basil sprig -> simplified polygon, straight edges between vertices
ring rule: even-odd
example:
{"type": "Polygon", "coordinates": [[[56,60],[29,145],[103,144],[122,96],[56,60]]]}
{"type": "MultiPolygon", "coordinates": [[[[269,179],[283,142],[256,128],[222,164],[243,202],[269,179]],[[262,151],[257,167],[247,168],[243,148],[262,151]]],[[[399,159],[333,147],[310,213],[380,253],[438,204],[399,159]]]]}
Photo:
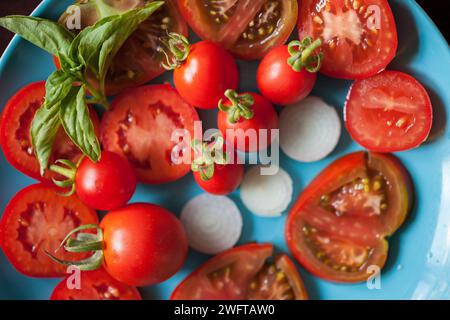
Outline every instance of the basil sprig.
{"type": "Polygon", "coordinates": [[[100,159],[101,149],[100,144],[95,134],[93,123],[89,115],[88,103],[97,103],[109,108],[105,92],[105,82],[108,70],[119,50],[134,31],[158,9],[163,5],[165,1],[154,1],[142,7],[131,10],[122,14],[109,16],[98,21],[95,25],[85,28],[76,36],[58,23],[41,18],[25,16],[9,16],[0,18],[0,26],[6,28],[53,55],[58,57],[62,68],[49,75],[46,84],[46,94],[44,104],[36,113],[31,126],[31,140],[43,175],[48,167],[50,157],[57,132],[62,126],[67,134],[77,147],[88,157],[95,162],[100,159]],[[88,78],[88,74],[95,77],[96,87],[88,78]]]}

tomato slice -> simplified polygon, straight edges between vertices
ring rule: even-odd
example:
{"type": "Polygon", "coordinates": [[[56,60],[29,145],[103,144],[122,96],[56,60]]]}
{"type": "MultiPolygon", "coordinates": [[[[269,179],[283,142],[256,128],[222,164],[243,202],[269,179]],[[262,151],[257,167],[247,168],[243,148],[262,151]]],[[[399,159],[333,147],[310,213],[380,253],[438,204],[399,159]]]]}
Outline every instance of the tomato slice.
{"type": "Polygon", "coordinates": [[[284,44],[294,29],[297,18],[298,10],[297,0],[205,0],[178,0],[182,14],[192,28],[202,39],[217,42],[239,58],[252,60],[261,58],[273,47],[284,44]]]}
{"type": "Polygon", "coordinates": [[[170,299],[175,300],[249,300],[253,299],[262,300],[296,300],[307,299],[307,294],[299,274],[291,260],[285,255],[278,256],[274,262],[266,261],[273,255],[273,246],[269,244],[248,244],[226,251],[211,259],[185,279],[175,290],[170,299]]]}
{"type": "Polygon", "coordinates": [[[398,45],[397,30],[392,12],[387,0],[302,0],[300,9],[298,30],[299,28],[300,38],[311,36],[316,39],[321,38],[325,44],[323,48],[325,56],[321,70],[325,74],[338,78],[353,79],[361,79],[378,73],[385,69],[395,56],[398,45]]]}
{"type": "MultiPolygon", "coordinates": [[[[42,105],[45,95],[45,82],[41,81],[28,85],[16,93],[7,103],[3,111],[0,126],[0,144],[6,158],[11,165],[21,172],[37,180],[44,181],[51,181],[52,178],[61,178],[48,170],[43,178],[40,174],[40,167],[32,146],[30,134],[30,128],[35,113],[42,105]]],[[[53,147],[53,152],[49,162],[52,163],[56,160],[61,159],[69,159],[76,164],[83,154],[71,141],[62,127],[56,137],[53,147]]],[[[99,133],[99,122],[97,114],[91,108],[91,116],[96,132],[99,133]]]]}
{"type": "Polygon", "coordinates": [[[5,209],[0,224],[0,246],[11,263],[19,272],[32,277],[55,277],[65,275],[66,267],[55,262],[45,254],[45,251],[54,254],[59,258],[65,260],[70,260],[86,258],[87,256],[67,252],[63,250],[56,251],[64,238],[70,231],[79,226],[87,224],[98,224],[97,212],[85,206],[76,196],[67,197],[60,195],[60,190],[55,187],[41,184],[37,184],[28,187],[16,194],[5,209]]]}
{"type": "Polygon", "coordinates": [[[315,178],[300,196],[289,215],[286,226],[286,239],[289,247],[296,258],[307,270],[324,279],[339,282],[358,282],[366,280],[371,274],[367,271],[370,266],[377,266],[381,269],[385,263],[388,251],[388,244],[386,238],[393,234],[403,223],[412,205],[412,184],[408,173],[399,161],[391,155],[371,153],[357,152],[346,156],[334,162],[315,178]]]}
{"type": "MultiPolygon", "coordinates": [[[[138,86],[144,84],[165,72],[165,69],[160,65],[164,58],[163,54],[157,50],[160,45],[160,38],[167,36],[167,32],[174,32],[188,36],[188,30],[187,25],[183,19],[178,9],[177,0],[165,0],[164,6],[156,12],[146,21],[140,25],[138,29],[127,41],[118,53],[109,71],[107,78],[106,90],[109,96],[119,93],[125,89],[138,86]]],[[[154,0],[128,1],[84,0],[77,0],[74,4],[80,8],[82,29],[95,23],[109,14],[122,13],[135,8],[146,4],[154,0]]],[[[70,20],[70,14],[66,13],[60,18],[60,23],[67,25],[68,20],[70,20]]]]}
{"type": "Polygon", "coordinates": [[[139,181],[153,184],[171,182],[179,179],[190,172],[190,159],[185,159],[190,153],[181,151],[179,155],[183,159],[182,164],[175,164],[172,160],[173,151],[178,142],[172,142],[173,133],[177,130],[186,130],[194,138],[194,122],[199,120],[198,115],[193,107],[186,103],[170,85],[150,85],[128,90],[113,101],[111,111],[106,112],[101,122],[101,139],[105,150],[120,154],[126,157],[134,167],[139,181]]]}
{"type": "Polygon", "coordinates": [[[356,81],[350,91],[345,108],[345,120],[347,129],[354,140],[369,150],[377,152],[394,152],[407,150],[420,146],[427,138],[432,128],[433,114],[431,101],[424,87],[414,78],[404,73],[396,71],[386,71],[380,74],[364,80],[356,81]]]}
{"type": "Polygon", "coordinates": [[[121,283],[112,277],[102,268],[95,271],[81,272],[80,289],[69,289],[67,280],[71,280],[67,278],[60,282],[55,288],[49,300],[142,300],[140,293],[135,287],[129,286],[121,283]]]}

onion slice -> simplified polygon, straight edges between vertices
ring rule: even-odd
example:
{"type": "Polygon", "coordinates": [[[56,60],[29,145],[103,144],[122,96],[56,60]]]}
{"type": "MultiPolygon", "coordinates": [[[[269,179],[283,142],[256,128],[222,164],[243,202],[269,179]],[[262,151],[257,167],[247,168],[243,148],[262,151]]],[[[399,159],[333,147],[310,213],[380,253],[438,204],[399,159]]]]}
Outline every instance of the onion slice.
{"type": "Polygon", "coordinates": [[[180,218],[188,237],[189,245],[194,249],[202,253],[214,255],[228,249],[232,248],[238,241],[242,233],[243,223],[242,216],[237,206],[230,198],[223,196],[216,196],[205,193],[190,200],[183,209],[180,218]]]}
{"type": "Polygon", "coordinates": [[[285,107],[282,111],[280,117],[280,144],[281,148],[286,155],[295,160],[302,162],[314,162],[325,158],[335,149],[340,139],[342,128],[341,122],[335,108],[325,103],[321,98],[311,96],[296,104],[285,107]]]}
{"type": "Polygon", "coordinates": [[[248,171],[241,186],[241,198],[244,204],[250,211],[259,216],[266,217],[279,217],[287,208],[292,200],[293,192],[293,181],[287,172],[280,168],[278,168],[277,173],[273,175],[263,175],[261,172],[262,166],[255,166],[248,171]]]}

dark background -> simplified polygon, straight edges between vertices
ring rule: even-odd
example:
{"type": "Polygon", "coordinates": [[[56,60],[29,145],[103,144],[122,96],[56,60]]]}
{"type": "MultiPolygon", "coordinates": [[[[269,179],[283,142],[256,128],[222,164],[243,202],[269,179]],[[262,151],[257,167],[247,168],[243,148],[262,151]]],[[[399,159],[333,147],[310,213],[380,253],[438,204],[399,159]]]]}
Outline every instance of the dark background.
{"type": "MultiPolygon", "coordinates": [[[[438,0],[417,0],[417,1],[431,17],[439,27],[446,37],[448,42],[450,40],[450,19],[447,13],[448,1],[438,0]]],[[[29,14],[40,2],[40,0],[0,0],[0,16],[3,16],[11,14],[29,14]]],[[[0,52],[2,54],[12,35],[4,29],[0,29],[0,52]]]]}

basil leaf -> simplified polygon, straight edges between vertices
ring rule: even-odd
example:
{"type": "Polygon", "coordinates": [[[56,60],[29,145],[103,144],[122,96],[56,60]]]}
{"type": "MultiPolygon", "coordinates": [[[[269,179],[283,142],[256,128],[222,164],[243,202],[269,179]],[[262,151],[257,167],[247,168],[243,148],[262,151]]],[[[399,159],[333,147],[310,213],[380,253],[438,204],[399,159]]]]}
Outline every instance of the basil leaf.
{"type": "Polygon", "coordinates": [[[93,161],[96,162],[100,159],[100,155],[101,151],[100,144],[96,136],[94,128],[85,99],[86,93],[84,87],[72,87],[66,98],[61,102],[60,117],[62,124],[67,134],[77,147],[87,156],[93,161]]]}
{"type": "Polygon", "coordinates": [[[51,74],[47,81],[45,86],[46,90],[45,104],[47,108],[50,108],[65,98],[71,90],[74,80],[70,75],[66,73],[61,70],[58,70],[51,74]]]}
{"type": "Polygon", "coordinates": [[[9,16],[0,18],[0,26],[1,26],[19,35],[28,41],[48,52],[55,56],[57,56],[64,52],[68,52],[72,41],[74,37],[72,33],[59,24],[55,22],[41,18],[24,16],[9,16]]]}
{"type": "Polygon", "coordinates": [[[32,144],[35,150],[35,153],[40,165],[41,175],[44,175],[46,169],[47,169],[56,135],[61,126],[60,116],[59,118],[60,105],[56,104],[48,109],[44,103],[37,111],[32,122],[30,132],[31,134],[32,144]]]}

